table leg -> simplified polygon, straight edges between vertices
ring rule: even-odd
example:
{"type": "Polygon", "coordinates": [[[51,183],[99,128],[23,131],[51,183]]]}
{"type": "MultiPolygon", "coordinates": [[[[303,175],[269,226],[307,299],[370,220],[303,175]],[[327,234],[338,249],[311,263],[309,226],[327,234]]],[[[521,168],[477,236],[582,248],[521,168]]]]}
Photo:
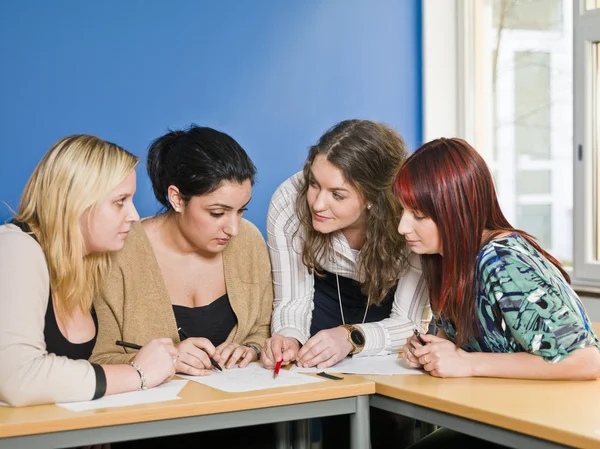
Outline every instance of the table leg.
{"type": "Polygon", "coordinates": [[[302,420],[298,420],[293,422],[293,449],[310,449],[311,445],[310,422],[309,418],[302,420]]]}
{"type": "Polygon", "coordinates": [[[286,421],[287,422],[281,422],[275,423],[276,443],[276,449],[290,449],[290,423],[286,421]]]}
{"type": "Polygon", "coordinates": [[[369,403],[369,397],[365,395],[356,397],[357,402],[356,413],[350,415],[351,449],[369,449],[370,445],[370,434],[369,403]]]}

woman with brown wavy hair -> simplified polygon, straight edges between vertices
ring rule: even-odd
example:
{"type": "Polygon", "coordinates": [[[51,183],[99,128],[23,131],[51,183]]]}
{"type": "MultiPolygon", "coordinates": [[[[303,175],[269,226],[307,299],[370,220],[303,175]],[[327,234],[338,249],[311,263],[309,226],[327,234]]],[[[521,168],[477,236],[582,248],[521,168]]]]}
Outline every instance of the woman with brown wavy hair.
{"type": "MultiPolygon", "coordinates": [[[[388,126],[367,120],[345,120],[328,130],[310,150],[303,170],[284,182],[273,195],[268,213],[267,232],[273,272],[275,296],[271,338],[267,340],[261,359],[265,367],[273,367],[279,360],[285,364],[295,361],[299,366],[325,368],[330,367],[351,354],[366,356],[397,352],[414,329],[426,330],[430,319],[427,291],[423,282],[418,258],[407,250],[404,238],[396,232],[401,213],[399,203],[393,192],[394,179],[407,155],[403,139],[388,126]]],[[[388,437],[392,427],[398,428],[398,422],[388,424],[386,430],[388,437]]],[[[386,420],[379,417],[371,421],[382,423],[386,420]]],[[[383,433],[373,432],[374,437],[383,433]]]]}

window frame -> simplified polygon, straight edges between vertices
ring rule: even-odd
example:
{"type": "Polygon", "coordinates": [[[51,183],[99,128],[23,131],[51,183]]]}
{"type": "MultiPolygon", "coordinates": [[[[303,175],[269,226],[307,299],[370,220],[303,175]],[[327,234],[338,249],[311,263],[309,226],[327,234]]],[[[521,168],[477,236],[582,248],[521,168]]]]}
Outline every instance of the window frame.
{"type": "MultiPolygon", "coordinates": [[[[574,194],[573,235],[574,259],[573,282],[579,285],[591,287],[600,287],[600,261],[594,256],[598,231],[594,225],[594,213],[600,198],[595,198],[594,190],[594,165],[600,163],[598,155],[600,148],[594,148],[593,140],[595,133],[600,132],[600,123],[594,130],[592,121],[594,117],[593,109],[595,105],[591,95],[594,71],[599,71],[599,66],[592,67],[594,43],[600,42],[600,9],[586,10],[585,0],[575,0],[573,13],[574,73],[573,79],[574,109],[574,194]]],[[[600,96],[597,96],[596,101],[600,101],[600,96]]],[[[597,122],[600,117],[595,117],[597,122]]]]}

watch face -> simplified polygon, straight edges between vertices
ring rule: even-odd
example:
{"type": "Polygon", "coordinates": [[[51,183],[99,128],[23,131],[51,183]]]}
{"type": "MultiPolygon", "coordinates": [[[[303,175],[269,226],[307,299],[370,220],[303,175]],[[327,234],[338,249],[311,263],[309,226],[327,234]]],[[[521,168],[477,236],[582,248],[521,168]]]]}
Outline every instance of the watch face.
{"type": "Polygon", "coordinates": [[[360,331],[356,330],[352,330],[350,334],[350,337],[353,343],[358,346],[364,346],[365,342],[365,340],[364,336],[360,331]]]}

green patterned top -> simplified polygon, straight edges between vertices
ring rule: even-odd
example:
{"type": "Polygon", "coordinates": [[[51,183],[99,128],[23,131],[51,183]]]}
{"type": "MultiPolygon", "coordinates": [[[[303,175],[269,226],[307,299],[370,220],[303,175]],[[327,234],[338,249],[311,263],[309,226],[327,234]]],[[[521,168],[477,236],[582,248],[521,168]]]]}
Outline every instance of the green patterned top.
{"type": "MultiPolygon", "coordinates": [[[[557,268],[519,234],[514,234],[493,240],[480,249],[476,266],[476,304],[480,325],[481,335],[476,339],[472,338],[461,348],[469,352],[490,352],[499,353],[528,352],[542,357],[549,362],[558,362],[577,349],[593,346],[598,347],[600,343],[579,298],[557,268]]],[[[456,333],[453,322],[434,312],[437,328],[443,330],[451,341],[456,342],[456,333]]]]}

